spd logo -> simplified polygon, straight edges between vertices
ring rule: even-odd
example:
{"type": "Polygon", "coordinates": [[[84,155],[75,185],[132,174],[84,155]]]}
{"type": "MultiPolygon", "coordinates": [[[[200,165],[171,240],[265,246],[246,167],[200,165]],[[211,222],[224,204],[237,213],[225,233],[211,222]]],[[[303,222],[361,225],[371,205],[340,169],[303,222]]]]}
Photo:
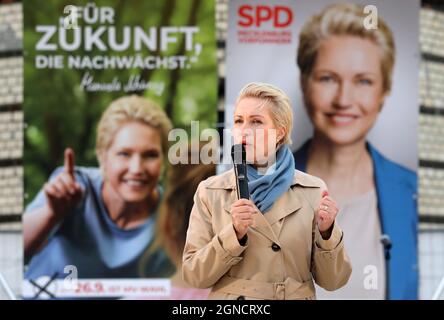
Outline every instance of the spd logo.
{"type": "Polygon", "coordinates": [[[272,23],[273,28],[284,28],[288,26],[292,23],[293,19],[293,14],[291,8],[284,6],[279,6],[259,5],[255,6],[249,5],[241,5],[238,10],[238,26],[247,28],[252,26],[259,27],[266,23],[272,23]]]}

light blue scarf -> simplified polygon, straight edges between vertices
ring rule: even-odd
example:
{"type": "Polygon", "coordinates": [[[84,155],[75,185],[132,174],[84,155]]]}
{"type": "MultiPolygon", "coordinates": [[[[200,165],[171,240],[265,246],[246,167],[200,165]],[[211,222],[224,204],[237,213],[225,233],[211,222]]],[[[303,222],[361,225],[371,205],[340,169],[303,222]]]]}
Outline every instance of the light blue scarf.
{"type": "Polygon", "coordinates": [[[294,177],[295,167],[293,155],[288,146],[284,145],[279,148],[277,152],[275,164],[269,167],[264,175],[260,174],[252,165],[247,165],[248,185],[251,198],[259,210],[263,213],[267,212],[272,206],[276,200],[290,188],[294,177]]]}

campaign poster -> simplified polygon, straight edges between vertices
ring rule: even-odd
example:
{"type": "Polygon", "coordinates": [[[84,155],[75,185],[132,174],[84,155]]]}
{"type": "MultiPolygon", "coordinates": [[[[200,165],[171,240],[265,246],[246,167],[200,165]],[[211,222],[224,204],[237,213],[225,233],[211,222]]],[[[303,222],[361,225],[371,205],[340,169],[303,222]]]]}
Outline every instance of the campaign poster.
{"type": "MultiPolygon", "coordinates": [[[[305,1],[289,1],[281,0],[270,3],[266,1],[246,1],[230,0],[227,48],[226,105],[225,122],[228,127],[232,125],[234,103],[241,88],[248,82],[268,82],[280,88],[290,97],[294,112],[294,126],[292,136],[293,143],[292,150],[298,149],[308,137],[312,135],[313,129],[304,107],[297,64],[297,55],[299,36],[302,26],[314,15],[329,5],[340,2],[329,0],[305,1]]],[[[418,120],[419,110],[418,75],[420,54],[419,49],[419,14],[420,2],[415,0],[372,1],[373,7],[368,9],[369,15],[375,7],[378,15],[386,21],[394,36],[396,49],[391,92],[386,98],[383,108],[368,138],[381,152],[392,160],[400,163],[414,171],[418,166],[418,120]],[[402,5],[402,17],[398,12],[402,5]]],[[[345,2],[367,5],[367,1],[349,1],[345,2]]]]}
{"type": "MultiPolygon", "coordinates": [[[[192,121],[198,122],[198,130],[215,127],[217,119],[217,70],[215,28],[215,5],[213,1],[186,0],[154,1],[30,1],[23,2],[24,18],[24,115],[26,124],[24,133],[25,205],[29,207],[42,193],[42,189],[56,168],[62,168],[66,164],[65,149],[70,147],[74,155],[75,166],[97,168],[96,143],[98,121],[111,102],[121,97],[135,95],[148,99],[161,107],[174,126],[190,134],[192,121]]],[[[66,252],[57,248],[47,253],[47,258],[42,257],[35,274],[30,270],[36,255],[41,254],[63,227],[62,222],[45,233],[46,239],[36,251],[26,257],[24,295],[33,298],[50,297],[121,297],[161,293],[167,296],[169,289],[160,273],[158,282],[142,283],[125,282],[124,278],[139,278],[134,270],[125,274],[124,265],[118,273],[88,273],[86,269],[95,269],[94,262],[90,268],[77,269],[76,260],[81,254],[77,253],[72,256],[66,266],[49,267],[66,258],[66,252]],[[85,282],[71,286],[63,285],[93,277],[96,282],[85,282]],[[102,282],[103,278],[113,279],[117,282],[102,282]]],[[[82,237],[83,226],[79,226],[66,240],[71,249],[83,252],[85,256],[97,254],[107,266],[126,263],[122,257],[129,254],[122,251],[132,251],[119,246],[102,250],[94,245],[78,248],[80,241],[74,237],[82,237]]],[[[32,226],[24,224],[24,238],[32,234],[32,226]]],[[[150,223],[148,234],[151,240],[154,233],[155,223],[150,223]]],[[[161,168],[159,185],[163,184],[165,167],[161,168]]],[[[137,255],[141,256],[146,248],[140,248],[137,255]]],[[[112,243],[116,240],[111,236],[106,243],[112,243]]],[[[166,153],[163,158],[168,161],[166,153]]]]}
{"type": "MultiPolygon", "coordinates": [[[[225,125],[232,128],[236,99],[241,88],[249,82],[263,82],[272,84],[283,90],[291,100],[294,122],[291,136],[293,143],[290,147],[295,156],[295,168],[324,179],[331,195],[338,203],[340,212],[336,219],[344,232],[344,244],[352,262],[353,273],[347,285],[335,292],[327,292],[317,287],[318,299],[417,299],[419,290],[417,244],[417,187],[419,94],[418,83],[420,54],[419,49],[419,20],[420,0],[373,1],[370,5],[367,1],[304,0],[286,1],[245,1],[235,0],[230,2],[227,47],[225,125]]],[[[229,147],[227,142],[224,147],[224,156],[229,159],[229,147]]]]}

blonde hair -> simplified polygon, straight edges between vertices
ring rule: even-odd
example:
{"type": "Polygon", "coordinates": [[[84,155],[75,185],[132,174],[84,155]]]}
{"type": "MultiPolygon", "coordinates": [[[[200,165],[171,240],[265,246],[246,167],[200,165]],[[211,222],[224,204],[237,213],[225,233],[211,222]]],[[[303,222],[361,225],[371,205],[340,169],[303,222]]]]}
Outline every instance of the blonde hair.
{"type": "Polygon", "coordinates": [[[280,89],[270,84],[257,82],[252,82],[244,86],[241,90],[236,101],[236,106],[243,98],[256,98],[262,100],[269,108],[270,114],[276,127],[284,130],[284,137],[278,142],[278,146],[285,144],[291,145],[291,133],[293,125],[293,113],[290,100],[286,94],[280,89]]]}
{"type": "Polygon", "coordinates": [[[98,125],[96,144],[96,154],[99,160],[102,154],[110,147],[117,132],[124,124],[131,122],[139,122],[147,125],[157,130],[160,134],[163,154],[167,154],[168,150],[168,134],[172,127],[170,120],[161,108],[151,100],[135,95],[125,96],[113,101],[102,115],[98,125]]]}
{"type": "MultiPolygon", "coordinates": [[[[141,277],[146,277],[146,267],[149,262],[150,257],[158,250],[163,250],[174,264],[176,268],[180,266],[182,260],[183,250],[186,240],[186,234],[188,227],[190,215],[194,204],[194,195],[200,182],[216,174],[216,165],[199,163],[195,165],[191,163],[194,151],[190,143],[187,142],[188,160],[187,164],[181,164],[171,165],[168,171],[166,183],[166,191],[161,203],[159,210],[159,215],[156,221],[156,229],[152,245],[145,251],[140,260],[139,265],[139,273],[141,277]]],[[[199,148],[194,156],[199,155],[204,143],[200,143],[199,148]]]]}
{"type": "Polygon", "coordinates": [[[384,21],[378,15],[378,25],[377,29],[366,29],[364,26],[364,7],[360,5],[348,3],[330,5],[318,14],[313,16],[303,27],[300,34],[297,62],[301,75],[301,81],[304,86],[308,77],[313,69],[315,63],[317,52],[322,42],[332,36],[341,36],[345,35],[354,36],[370,40],[380,48],[381,56],[381,71],[383,78],[383,84],[384,92],[387,93],[391,90],[393,69],[395,61],[395,45],[393,35],[390,29],[384,21]]]}

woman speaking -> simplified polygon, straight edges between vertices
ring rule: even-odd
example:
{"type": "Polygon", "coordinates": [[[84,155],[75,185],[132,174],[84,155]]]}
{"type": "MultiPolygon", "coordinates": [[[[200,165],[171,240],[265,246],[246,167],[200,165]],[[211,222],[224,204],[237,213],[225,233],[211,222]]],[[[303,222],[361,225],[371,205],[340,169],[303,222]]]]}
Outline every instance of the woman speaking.
{"type": "Polygon", "coordinates": [[[201,182],[195,195],[184,249],[182,271],[184,280],[194,287],[203,288],[212,287],[209,299],[316,299],[314,282],[328,290],[335,290],[346,284],[351,273],[351,266],[344,248],[342,231],[335,220],[338,210],[335,201],[328,196],[326,186],[322,180],[294,169],[294,160],[289,148],[293,119],[292,111],[288,97],[279,89],[269,84],[250,83],[242,89],[236,102],[233,133],[234,141],[245,145],[250,199],[237,199],[235,176],[233,170],[201,182]]]}

